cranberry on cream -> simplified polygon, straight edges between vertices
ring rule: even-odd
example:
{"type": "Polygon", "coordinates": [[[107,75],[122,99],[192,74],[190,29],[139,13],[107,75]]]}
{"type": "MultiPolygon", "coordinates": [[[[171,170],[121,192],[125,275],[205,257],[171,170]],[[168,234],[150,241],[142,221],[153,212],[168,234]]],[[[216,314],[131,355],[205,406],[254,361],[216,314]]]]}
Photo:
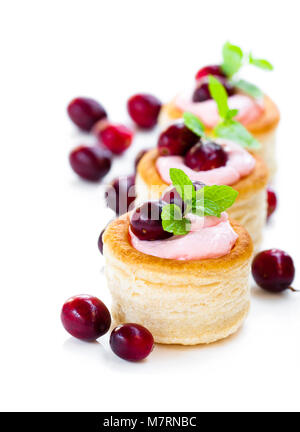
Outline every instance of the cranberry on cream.
{"type": "Polygon", "coordinates": [[[165,259],[186,260],[199,260],[217,258],[227,255],[233,247],[238,237],[230,224],[227,213],[223,211],[221,218],[213,217],[200,217],[193,214],[188,214],[187,217],[191,223],[190,230],[187,235],[170,237],[169,239],[152,241],[142,240],[135,236],[129,227],[129,230],[132,246],[139,251],[145,254],[165,259]]]}
{"type": "Polygon", "coordinates": [[[170,168],[178,168],[185,172],[192,181],[200,181],[208,185],[232,185],[244,177],[250,174],[255,169],[255,160],[251,154],[249,153],[239,145],[228,140],[220,139],[216,139],[215,142],[221,145],[228,154],[228,159],[226,165],[221,167],[206,171],[195,171],[185,165],[183,156],[174,156],[158,157],[156,163],[156,167],[163,181],[168,184],[171,184],[170,173],[170,168]]]}

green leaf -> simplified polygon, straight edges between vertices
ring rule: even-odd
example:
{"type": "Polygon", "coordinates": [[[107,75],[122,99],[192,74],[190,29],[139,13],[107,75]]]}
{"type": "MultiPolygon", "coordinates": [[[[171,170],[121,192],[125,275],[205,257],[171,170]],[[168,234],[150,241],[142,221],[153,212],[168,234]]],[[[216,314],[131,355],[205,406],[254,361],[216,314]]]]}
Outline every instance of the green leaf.
{"type": "Polygon", "coordinates": [[[221,118],[225,119],[229,110],[228,103],[228,96],[226,91],[224,87],[220,81],[216,78],[210,74],[209,79],[209,90],[211,95],[216,102],[218,107],[218,111],[221,118]]]}
{"type": "Polygon", "coordinates": [[[205,135],[205,128],[203,124],[199,119],[198,117],[197,117],[193,114],[188,112],[184,112],[183,117],[184,122],[185,126],[193,132],[200,137],[206,136],[205,135]]]}
{"type": "Polygon", "coordinates": [[[174,204],[168,204],[163,207],[161,215],[162,219],[162,225],[164,230],[171,233],[175,235],[183,235],[187,234],[190,230],[190,221],[183,217],[180,207],[174,204]]]}
{"type": "Polygon", "coordinates": [[[216,136],[222,138],[234,141],[235,142],[248,149],[260,149],[261,147],[260,143],[252,136],[242,124],[234,120],[229,120],[231,121],[226,121],[221,123],[215,127],[214,132],[216,136]]]}
{"type": "Polygon", "coordinates": [[[253,57],[251,53],[250,52],[249,59],[249,64],[253,65],[262,69],[272,71],[274,68],[272,64],[269,61],[265,59],[257,59],[253,57]]]}
{"type": "Polygon", "coordinates": [[[222,185],[216,185],[212,186],[206,186],[197,192],[197,197],[202,200],[204,195],[204,204],[211,212],[213,207],[210,207],[211,203],[214,203],[215,206],[218,206],[219,214],[221,213],[233,205],[238,195],[238,192],[230,186],[222,185]]]}
{"type": "Polygon", "coordinates": [[[241,48],[235,45],[233,45],[228,42],[226,42],[223,47],[222,53],[223,55],[223,60],[222,69],[225,74],[230,77],[232,76],[239,71],[242,66],[244,54],[241,48]]]}
{"type": "Polygon", "coordinates": [[[170,177],[173,184],[176,188],[177,191],[180,195],[184,202],[191,202],[195,195],[195,190],[192,182],[186,174],[182,170],[175,168],[171,168],[170,171],[170,177]]]}
{"type": "Polygon", "coordinates": [[[230,120],[234,118],[238,113],[239,112],[238,109],[230,109],[227,114],[226,116],[226,120],[230,120]]]}
{"type": "Polygon", "coordinates": [[[193,207],[193,213],[201,217],[206,216],[213,216],[220,217],[221,213],[218,204],[211,200],[206,198],[203,192],[200,192],[204,189],[202,189],[196,192],[197,198],[195,204],[193,207]]]}
{"type": "Polygon", "coordinates": [[[259,99],[263,97],[263,94],[261,90],[256,86],[255,85],[244,80],[240,80],[236,82],[231,83],[238,88],[244,92],[257,99],[259,99]]]}

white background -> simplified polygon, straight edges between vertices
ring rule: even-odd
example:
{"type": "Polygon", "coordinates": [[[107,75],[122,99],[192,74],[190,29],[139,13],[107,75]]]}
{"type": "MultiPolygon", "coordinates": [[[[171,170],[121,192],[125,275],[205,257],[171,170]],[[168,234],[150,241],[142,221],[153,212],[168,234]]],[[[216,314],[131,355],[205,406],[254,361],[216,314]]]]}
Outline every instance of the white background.
{"type": "MultiPolygon", "coordinates": [[[[114,356],[108,347],[108,335],[92,345],[70,338],[60,323],[60,308],[70,295],[85,293],[97,295],[108,304],[110,300],[102,272],[103,260],[97,249],[98,234],[112,215],[103,205],[100,186],[81,182],[70,169],[67,156],[75,144],[92,142],[90,138],[79,134],[67,118],[65,107],[74,96],[83,95],[94,97],[103,103],[113,120],[129,122],[125,109],[127,97],[138,91],[151,92],[167,102],[179,89],[192,85],[194,74],[200,66],[220,61],[221,46],[227,39],[274,62],[276,69],[271,73],[246,69],[244,77],[252,79],[276,100],[283,115],[277,144],[280,167],[277,179],[280,207],[266,231],[265,246],[282,248],[291,253],[297,267],[299,263],[299,97],[300,91],[299,30],[299,1],[192,1],[163,0],[157,1],[12,1],[1,1],[0,20],[1,64],[0,122],[1,126],[1,211],[0,242],[1,246],[0,373],[1,410],[132,410],[196,410],[201,411],[300,410],[300,294],[269,295],[254,287],[251,313],[243,329],[228,340],[209,346],[187,348],[179,347],[157,346],[147,361],[138,364],[128,363],[114,356]]],[[[133,159],[139,148],[155,146],[155,131],[153,135],[139,134],[125,157],[116,159],[107,180],[118,174],[132,172],[133,159]]],[[[294,285],[299,288],[299,277],[294,285]]]]}

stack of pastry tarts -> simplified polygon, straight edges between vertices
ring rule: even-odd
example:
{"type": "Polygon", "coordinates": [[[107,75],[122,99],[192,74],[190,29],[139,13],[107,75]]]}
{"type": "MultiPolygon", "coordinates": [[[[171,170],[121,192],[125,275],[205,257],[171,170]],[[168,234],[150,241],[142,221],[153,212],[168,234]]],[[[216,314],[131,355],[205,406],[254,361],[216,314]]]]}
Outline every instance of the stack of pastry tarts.
{"type": "MultiPolygon", "coordinates": [[[[275,132],[280,118],[275,104],[254,85],[235,77],[245,60],[245,55],[240,48],[226,43],[223,50],[223,66],[211,66],[201,69],[196,75],[196,87],[190,95],[179,95],[161,109],[160,122],[165,128],[159,138],[157,148],[147,152],[138,164],[136,179],[136,208],[110,223],[103,237],[107,282],[113,298],[112,314],[116,323],[135,322],[148,328],[158,343],[190,345],[217,341],[234,333],[242,324],[248,312],[250,301],[249,281],[251,261],[254,249],[259,250],[267,212],[266,195],[267,183],[276,170],[275,145],[275,132]]],[[[266,60],[256,59],[250,54],[246,58],[249,63],[267,69],[273,68],[266,60]]]]}

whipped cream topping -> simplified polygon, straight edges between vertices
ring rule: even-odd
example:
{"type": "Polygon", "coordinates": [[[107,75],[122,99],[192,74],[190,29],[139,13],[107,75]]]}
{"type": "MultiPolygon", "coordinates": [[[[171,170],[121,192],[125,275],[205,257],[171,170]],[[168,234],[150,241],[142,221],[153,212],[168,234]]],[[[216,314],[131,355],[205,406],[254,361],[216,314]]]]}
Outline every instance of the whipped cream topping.
{"type": "Polygon", "coordinates": [[[210,216],[202,217],[191,214],[186,216],[191,222],[190,232],[183,236],[174,236],[164,240],[147,241],[141,240],[135,236],[129,226],[129,232],[132,245],[134,248],[142,253],[165,259],[186,260],[198,260],[219,258],[228,254],[236,243],[238,236],[231,226],[226,212],[223,212],[220,218],[210,216]]]}
{"type": "MultiPolygon", "coordinates": [[[[216,102],[212,99],[202,102],[192,102],[187,95],[180,94],[175,99],[175,103],[176,107],[185,112],[186,111],[190,112],[199,118],[207,128],[213,128],[218,124],[220,119],[216,102]]],[[[261,116],[264,110],[263,100],[256,100],[247,95],[241,94],[236,94],[228,98],[229,109],[238,109],[239,111],[235,119],[246,126],[255,121],[261,116]]]]}
{"type": "Polygon", "coordinates": [[[254,170],[256,162],[252,155],[239,145],[231,141],[222,139],[215,139],[214,141],[223,147],[228,154],[228,160],[225,166],[206,171],[195,171],[184,164],[184,158],[180,156],[174,156],[158,157],[156,161],[156,167],[159,174],[163,181],[168,184],[171,184],[171,179],[169,174],[170,168],[177,168],[184,171],[192,181],[200,181],[209,186],[212,185],[232,185],[239,181],[242,178],[250,174],[254,170]]]}

